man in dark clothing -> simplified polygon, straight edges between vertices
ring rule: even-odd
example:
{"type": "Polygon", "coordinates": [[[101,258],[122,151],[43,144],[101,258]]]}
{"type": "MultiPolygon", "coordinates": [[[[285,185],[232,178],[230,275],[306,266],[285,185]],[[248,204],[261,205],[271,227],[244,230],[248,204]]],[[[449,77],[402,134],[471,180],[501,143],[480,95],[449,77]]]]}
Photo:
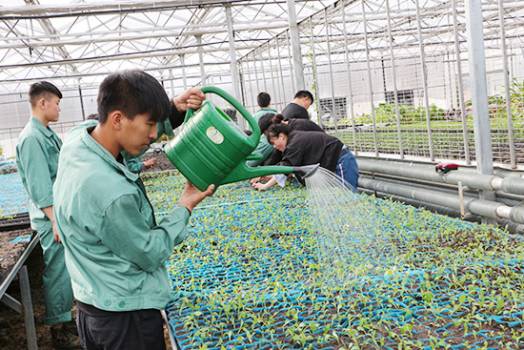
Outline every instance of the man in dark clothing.
{"type": "Polygon", "coordinates": [[[311,106],[314,101],[313,95],[309,91],[305,90],[299,90],[295,95],[293,101],[284,108],[281,113],[286,120],[293,119],[310,119],[307,109],[311,106]]]}

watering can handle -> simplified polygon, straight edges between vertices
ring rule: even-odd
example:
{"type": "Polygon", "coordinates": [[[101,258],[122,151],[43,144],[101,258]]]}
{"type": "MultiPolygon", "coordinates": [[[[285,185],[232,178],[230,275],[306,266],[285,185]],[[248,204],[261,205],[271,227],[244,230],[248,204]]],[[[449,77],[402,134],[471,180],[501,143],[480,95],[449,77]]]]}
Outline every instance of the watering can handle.
{"type": "MultiPolygon", "coordinates": [[[[202,93],[213,93],[221,97],[232,105],[235,109],[239,111],[242,116],[248,123],[253,133],[248,138],[252,140],[254,145],[258,144],[260,137],[260,129],[257,122],[251,115],[235,98],[225,91],[217,87],[213,86],[206,86],[201,88],[202,93]]],[[[185,118],[184,123],[188,121],[192,117],[194,110],[192,109],[188,109],[185,118]]]]}

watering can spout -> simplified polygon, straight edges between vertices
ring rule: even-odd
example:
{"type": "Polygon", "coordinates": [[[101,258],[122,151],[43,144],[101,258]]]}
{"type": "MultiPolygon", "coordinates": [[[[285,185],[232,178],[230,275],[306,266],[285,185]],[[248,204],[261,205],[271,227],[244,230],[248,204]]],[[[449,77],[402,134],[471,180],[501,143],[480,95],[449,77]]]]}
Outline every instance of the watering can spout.
{"type": "Polygon", "coordinates": [[[293,167],[294,171],[294,173],[298,175],[303,178],[306,178],[311,176],[317,171],[320,166],[320,164],[319,163],[311,165],[293,167]]]}
{"type": "Polygon", "coordinates": [[[250,167],[244,161],[232,171],[220,184],[225,184],[240,181],[263,176],[278,174],[288,174],[295,173],[301,177],[304,178],[311,176],[319,168],[319,164],[304,166],[292,167],[294,166],[266,166],[250,167]]]}

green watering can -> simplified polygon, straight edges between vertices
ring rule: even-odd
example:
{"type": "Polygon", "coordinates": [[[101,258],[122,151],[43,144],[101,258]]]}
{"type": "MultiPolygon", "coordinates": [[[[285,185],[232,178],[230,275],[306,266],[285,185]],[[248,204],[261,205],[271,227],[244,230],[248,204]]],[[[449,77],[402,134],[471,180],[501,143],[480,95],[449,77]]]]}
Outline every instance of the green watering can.
{"type": "Polygon", "coordinates": [[[203,191],[211,184],[220,185],[272,174],[284,174],[297,173],[304,177],[311,175],[318,168],[318,164],[314,165],[298,167],[280,166],[271,166],[251,167],[246,164],[247,159],[253,159],[252,153],[259,143],[261,133],[257,122],[241,104],[224,90],[211,86],[202,87],[202,93],[213,93],[221,97],[237,109],[250,126],[252,134],[248,136],[234,121],[218,107],[214,106],[212,102],[205,100],[198,111],[188,110],[184,122],[184,127],[180,134],[167,144],[164,149],[169,160],[187,179],[199,189],[203,191]]]}

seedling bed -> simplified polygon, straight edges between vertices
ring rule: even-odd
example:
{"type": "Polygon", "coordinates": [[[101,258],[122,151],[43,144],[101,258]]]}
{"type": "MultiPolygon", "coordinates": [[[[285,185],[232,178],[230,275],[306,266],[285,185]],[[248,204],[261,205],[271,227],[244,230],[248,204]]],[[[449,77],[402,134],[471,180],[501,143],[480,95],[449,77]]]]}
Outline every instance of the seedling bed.
{"type": "MultiPolygon", "coordinates": [[[[220,187],[214,197],[207,199],[192,214],[189,238],[176,248],[167,265],[173,285],[172,300],[167,309],[171,331],[182,349],[281,349],[286,348],[305,349],[438,349],[516,349],[524,347],[524,244],[500,230],[434,214],[428,211],[365,195],[359,195],[359,207],[365,211],[381,249],[366,247],[350,252],[352,260],[335,274],[340,279],[326,278],[334,271],[319,258],[319,232],[315,231],[314,219],[306,203],[306,191],[302,188],[290,187],[257,193],[244,183],[220,187]],[[385,258],[376,259],[376,250],[385,252],[385,258]]],[[[149,176],[145,182],[159,217],[166,216],[175,204],[184,180],[175,172],[157,177],[149,176]]]]}

